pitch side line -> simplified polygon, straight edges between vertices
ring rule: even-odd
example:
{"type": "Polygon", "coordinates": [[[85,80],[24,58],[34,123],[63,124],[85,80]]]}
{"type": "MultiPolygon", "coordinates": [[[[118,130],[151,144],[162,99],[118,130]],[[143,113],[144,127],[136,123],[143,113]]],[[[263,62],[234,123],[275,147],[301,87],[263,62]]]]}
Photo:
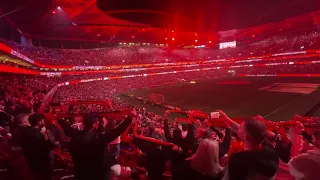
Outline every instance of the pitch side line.
{"type": "Polygon", "coordinates": [[[265,118],[272,114],[273,114],[278,111],[293,103],[299,99],[303,97],[304,96],[301,96],[297,98],[282,106],[271,112],[264,116],[263,117],[265,118]]]}

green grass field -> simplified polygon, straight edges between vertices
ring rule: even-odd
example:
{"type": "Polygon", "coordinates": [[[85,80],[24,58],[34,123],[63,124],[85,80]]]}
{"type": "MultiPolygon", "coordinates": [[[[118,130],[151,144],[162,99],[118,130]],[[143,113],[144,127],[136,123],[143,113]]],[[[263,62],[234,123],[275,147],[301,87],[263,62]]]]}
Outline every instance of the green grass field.
{"type": "MultiPolygon", "coordinates": [[[[308,84],[313,83],[320,84],[320,79],[316,78],[264,77],[229,77],[225,78],[221,78],[208,80],[201,80],[194,83],[186,82],[169,85],[126,92],[125,94],[132,95],[139,97],[147,97],[148,94],[154,93],[163,94],[165,103],[183,108],[184,109],[198,109],[209,113],[218,109],[220,109],[224,111],[232,117],[243,117],[260,115],[268,119],[277,121],[282,120],[287,120],[296,113],[299,114],[303,113],[311,108],[316,103],[320,102],[320,92],[315,87],[315,90],[309,94],[286,92],[276,92],[265,90],[258,90],[261,88],[266,87],[275,83],[291,83],[290,90],[294,88],[294,91],[304,91],[310,89],[307,87],[300,88],[294,87],[291,88],[292,83],[299,83],[308,84]]],[[[160,114],[164,113],[164,109],[157,107],[147,105],[146,109],[160,114]]],[[[145,106],[141,101],[129,99],[123,96],[119,96],[120,98],[125,100],[132,104],[137,105],[145,106]]],[[[285,88],[281,86],[279,87],[273,87],[273,89],[280,90],[285,88]]]]}

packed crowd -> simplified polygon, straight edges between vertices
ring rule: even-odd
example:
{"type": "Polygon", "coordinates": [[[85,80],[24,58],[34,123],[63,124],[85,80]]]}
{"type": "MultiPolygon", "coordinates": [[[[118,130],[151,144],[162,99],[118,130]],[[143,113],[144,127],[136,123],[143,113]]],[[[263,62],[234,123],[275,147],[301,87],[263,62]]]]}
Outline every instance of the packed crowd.
{"type": "Polygon", "coordinates": [[[155,48],[142,46],[132,47],[120,47],[93,49],[54,49],[39,47],[28,47],[20,45],[17,43],[6,41],[2,42],[30,58],[38,61],[43,64],[63,65],[84,66],[94,65],[95,66],[129,64],[142,64],[159,63],[178,62],[213,59],[221,59],[237,57],[255,56],[278,53],[315,49],[320,47],[319,41],[320,37],[318,30],[308,30],[306,31],[282,34],[278,36],[267,37],[262,39],[257,40],[253,39],[253,42],[247,43],[239,43],[236,48],[225,49],[221,50],[216,50],[204,48],[194,49],[172,49],[164,47],[155,48]]]}
{"type": "Polygon", "coordinates": [[[237,73],[244,74],[248,74],[257,75],[262,74],[266,75],[281,74],[318,74],[318,73],[320,69],[320,64],[311,64],[301,65],[293,64],[290,64],[286,65],[275,66],[261,67],[253,67],[255,68],[249,67],[245,68],[237,69],[237,73]]]}
{"type": "Polygon", "coordinates": [[[300,121],[301,117],[295,116],[293,120],[295,125],[286,130],[281,126],[270,126],[262,117],[258,116],[235,122],[222,111],[218,110],[220,116],[218,119],[200,116],[184,112],[185,118],[178,118],[174,121],[169,121],[167,112],[160,116],[147,111],[142,107],[132,107],[124,102],[115,100],[111,94],[132,89],[177,82],[182,79],[189,81],[195,77],[204,78],[211,74],[207,72],[191,72],[193,73],[167,75],[164,79],[160,76],[152,77],[131,78],[109,81],[92,82],[60,87],[53,102],[67,102],[75,99],[86,100],[100,100],[113,99],[109,108],[111,113],[120,113],[122,118],[118,119],[110,119],[110,114],[95,115],[91,112],[105,112],[106,108],[99,105],[80,105],[64,111],[82,112],[88,115],[62,117],[51,107],[42,108],[41,104],[43,97],[57,82],[59,78],[51,79],[32,77],[22,77],[2,76],[0,83],[0,129],[1,133],[0,150],[0,167],[6,167],[8,179],[37,179],[41,180],[60,179],[134,179],[147,179],[155,180],[170,176],[169,179],[228,179],[232,180],[251,179],[318,179],[317,172],[320,167],[320,132],[315,130],[310,132],[300,121]]]}
{"type": "Polygon", "coordinates": [[[113,97],[113,94],[130,90],[139,89],[148,87],[159,86],[166,84],[173,84],[179,82],[189,81],[197,79],[202,79],[222,76],[226,74],[213,71],[194,71],[196,72],[181,73],[173,74],[175,73],[169,74],[152,76],[148,76],[135,78],[129,78],[119,79],[107,81],[97,81],[85,83],[82,83],[70,86],[64,86],[60,88],[55,96],[53,101],[56,102],[75,100],[98,100],[109,99],[113,97]]]}
{"type": "MultiPolygon", "coordinates": [[[[49,180],[54,179],[100,180],[105,179],[143,179],[158,180],[166,178],[176,180],[228,180],[263,179],[289,180],[294,179],[309,180],[318,179],[318,171],[320,167],[320,130],[304,128],[304,118],[296,115],[291,121],[291,126],[272,125],[259,116],[238,120],[234,120],[221,110],[216,110],[220,117],[200,116],[173,108],[175,112],[181,114],[182,118],[176,118],[173,122],[169,118],[169,110],[163,115],[157,115],[141,107],[135,107],[116,98],[115,94],[131,90],[190,81],[197,79],[213,78],[237,73],[244,74],[276,74],[280,73],[297,74],[314,74],[320,71],[319,63],[255,66],[248,59],[247,67],[174,73],[149,76],[145,75],[135,78],[129,76],[143,73],[159,73],[165,70],[159,69],[147,71],[87,74],[74,76],[51,77],[53,78],[15,76],[3,74],[0,78],[0,178],[11,179],[49,180]],[[60,86],[52,99],[52,103],[45,107],[43,103],[46,94],[59,83],[82,79],[107,77],[128,76],[124,78],[103,80],[60,86]],[[98,103],[72,104],[78,100],[91,101],[105,101],[107,106],[98,103]],[[233,69],[233,73],[227,72],[233,69]]],[[[240,44],[234,49],[215,50],[209,49],[174,49],[149,47],[143,46],[106,48],[85,50],[53,49],[38,47],[25,47],[13,42],[4,41],[4,43],[30,58],[45,64],[82,66],[95,65],[162,63],[229,58],[236,57],[261,55],[320,48],[320,33],[314,29],[260,39],[254,42],[240,44]]],[[[178,67],[170,70],[179,71],[197,67],[178,67]]],[[[17,66],[23,64],[19,60],[10,62],[17,66]]],[[[269,59],[262,62],[272,64],[275,60],[269,59]]],[[[307,59],[295,59],[294,62],[304,61],[307,59]]],[[[7,64],[8,60],[3,60],[2,63],[7,64]]],[[[285,59],[276,62],[289,61],[285,59]]]]}
{"type": "Polygon", "coordinates": [[[13,57],[15,56],[10,56],[5,53],[4,54],[1,50],[0,52],[0,64],[3,64],[7,66],[11,66],[23,68],[30,68],[34,67],[30,64],[22,60],[20,60],[16,58],[13,57]]]}
{"type": "Polygon", "coordinates": [[[242,46],[241,45],[238,49],[238,54],[243,53],[241,54],[261,55],[288,52],[300,51],[319,49],[320,45],[319,43],[320,35],[320,34],[317,29],[310,29],[312,30],[308,30],[295,32],[282,33],[281,35],[268,37],[266,38],[255,40],[254,38],[252,39],[256,42],[247,43],[242,46]]]}

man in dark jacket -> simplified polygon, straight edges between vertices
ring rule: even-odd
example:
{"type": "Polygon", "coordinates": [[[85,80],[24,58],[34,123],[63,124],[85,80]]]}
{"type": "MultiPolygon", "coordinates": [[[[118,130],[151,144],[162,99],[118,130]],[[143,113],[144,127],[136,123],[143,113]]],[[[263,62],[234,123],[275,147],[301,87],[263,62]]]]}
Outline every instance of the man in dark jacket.
{"type": "Polygon", "coordinates": [[[85,130],[73,132],[70,143],[70,152],[75,169],[75,176],[77,180],[102,180],[106,171],[105,166],[105,162],[104,153],[107,144],[111,142],[123,133],[132,122],[131,118],[136,116],[136,111],[132,110],[124,121],[114,129],[109,131],[105,133],[100,133],[97,131],[99,122],[98,121],[98,117],[90,115],[84,117],[83,121],[84,129],[85,130]]]}
{"type": "Polygon", "coordinates": [[[29,120],[31,127],[23,127],[21,130],[21,147],[27,163],[30,170],[35,176],[37,180],[48,180],[52,179],[52,149],[55,145],[49,140],[48,136],[43,128],[44,124],[43,116],[39,114],[34,114],[29,116],[29,120]]]}

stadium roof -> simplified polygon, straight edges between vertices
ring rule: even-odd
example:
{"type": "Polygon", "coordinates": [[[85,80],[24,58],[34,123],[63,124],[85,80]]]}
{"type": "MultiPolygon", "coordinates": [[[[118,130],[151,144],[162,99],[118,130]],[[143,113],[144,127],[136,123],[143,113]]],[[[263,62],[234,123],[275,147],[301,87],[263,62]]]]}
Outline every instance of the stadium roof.
{"type": "Polygon", "coordinates": [[[28,35],[50,38],[72,38],[85,37],[101,39],[113,38],[117,36],[128,38],[135,38],[140,33],[149,34],[152,36],[156,35],[162,38],[170,31],[183,32],[197,32],[214,33],[221,30],[240,29],[251,27],[272,22],[277,22],[292,17],[318,10],[320,5],[319,0],[294,0],[290,1],[286,0],[243,0],[239,1],[233,0],[205,0],[201,1],[187,0],[163,0],[159,1],[149,0],[44,0],[28,0],[26,4],[24,0],[2,0],[0,5],[2,16],[22,33],[28,35]]]}

